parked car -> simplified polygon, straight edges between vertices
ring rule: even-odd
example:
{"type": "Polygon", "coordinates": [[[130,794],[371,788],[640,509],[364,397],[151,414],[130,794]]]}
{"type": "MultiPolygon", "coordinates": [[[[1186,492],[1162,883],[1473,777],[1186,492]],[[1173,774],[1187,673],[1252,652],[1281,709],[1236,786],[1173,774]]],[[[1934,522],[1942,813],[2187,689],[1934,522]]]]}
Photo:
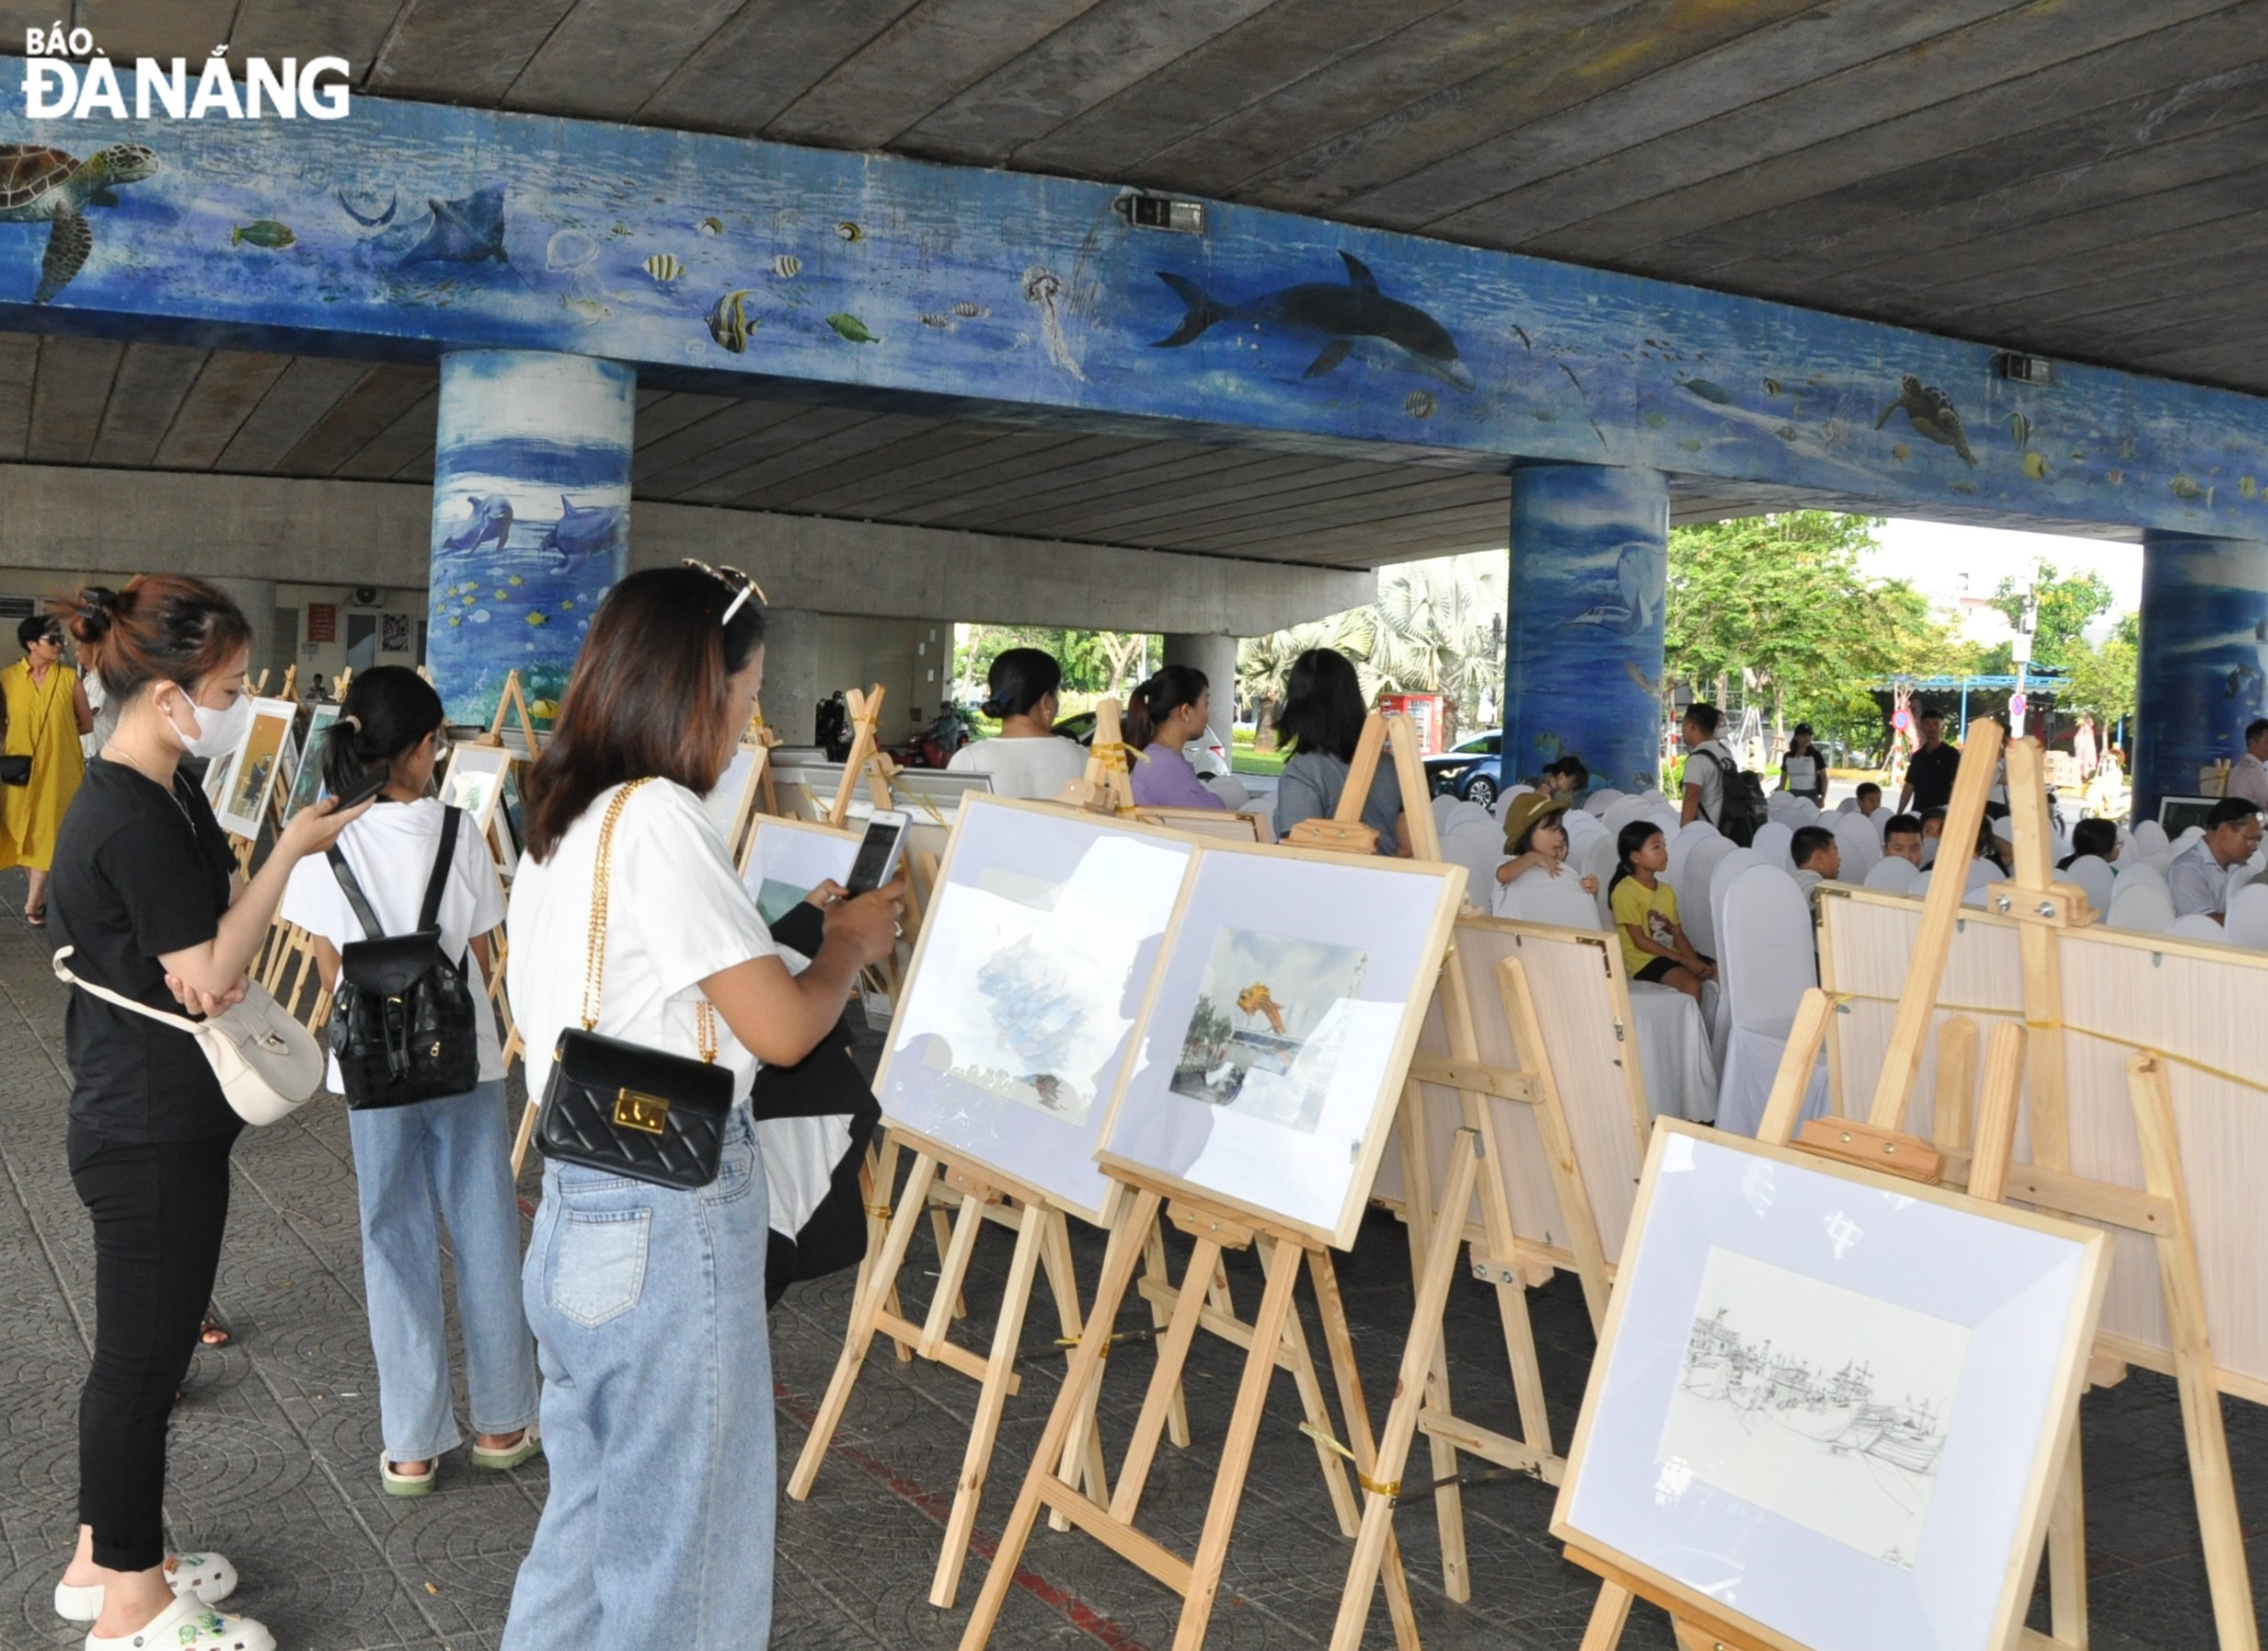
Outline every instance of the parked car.
{"type": "MultiPolygon", "coordinates": [[[[1229,775],[1232,771],[1226,742],[1215,731],[1208,727],[1203,737],[1190,742],[1183,747],[1183,755],[1201,779],[1211,779],[1229,775]]],[[[1068,738],[1084,746],[1092,744],[1095,729],[1095,715],[1091,710],[1063,719],[1053,726],[1052,732],[1058,736],[1068,738]]]]}
{"type": "Polygon", "coordinates": [[[1485,808],[1492,806],[1502,787],[1500,772],[1502,732],[1492,732],[1466,740],[1447,751],[1423,758],[1433,793],[1477,802],[1485,808]]]}

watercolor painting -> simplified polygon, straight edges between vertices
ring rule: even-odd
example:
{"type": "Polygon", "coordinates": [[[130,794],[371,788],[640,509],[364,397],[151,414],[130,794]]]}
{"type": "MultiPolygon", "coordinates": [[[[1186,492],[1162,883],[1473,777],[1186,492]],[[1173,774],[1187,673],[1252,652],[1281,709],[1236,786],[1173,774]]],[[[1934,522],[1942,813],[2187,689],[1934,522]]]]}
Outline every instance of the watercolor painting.
{"type": "Polygon", "coordinates": [[[813,889],[825,881],[844,882],[847,878],[860,843],[858,834],[766,817],[758,817],[743,879],[767,927],[804,900],[813,889]]]}
{"type": "Polygon", "coordinates": [[[1331,1012],[1359,993],[1369,954],[1360,949],[1225,927],[1217,933],[1197,998],[1184,1031],[1169,1087],[1172,1092],[1311,1135],[1316,1129],[1343,1049],[1345,1019],[1331,1012]]]}
{"type": "Polygon", "coordinates": [[[1677,1477],[1688,1474],[1897,1568],[1910,1571],[1917,1561],[1972,1334],[1960,1325],[1715,1246],[1704,1270],[1683,1368],[1655,1455],[1677,1477]]]}
{"type": "Polygon", "coordinates": [[[471,826],[485,833],[512,758],[506,748],[462,742],[452,747],[450,758],[441,784],[440,796],[444,804],[464,810],[471,826]]]}
{"type": "Polygon", "coordinates": [[[254,714],[243,745],[238,749],[216,813],[224,828],[242,837],[257,837],[264,823],[270,792],[289,763],[291,752],[289,737],[297,707],[285,700],[254,699],[254,714]]]}

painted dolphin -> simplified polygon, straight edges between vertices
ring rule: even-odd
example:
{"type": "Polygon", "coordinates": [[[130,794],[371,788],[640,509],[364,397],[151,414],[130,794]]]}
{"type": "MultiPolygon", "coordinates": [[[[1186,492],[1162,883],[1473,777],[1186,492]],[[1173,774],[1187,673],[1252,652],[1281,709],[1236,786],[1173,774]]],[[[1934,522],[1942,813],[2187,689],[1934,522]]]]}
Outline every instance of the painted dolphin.
{"type": "Polygon", "coordinates": [[[1385,345],[1403,368],[1434,376],[1468,392],[1475,387],[1472,375],[1460,360],[1452,334],[1425,311],[1382,294],[1370,270],[1352,254],[1340,252],[1349,276],[1345,285],[1309,282],[1282,288],[1240,304],[1223,304],[1189,279],[1162,271],[1157,275],[1185,305],[1186,312],[1177,330],[1153,346],[1172,349],[1191,343],[1218,321],[1266,324],[1320,337],[1324,344],[1303,375],[1313,378],[1336,370],[1359,341],[1375,340],[1385,345]]]}
{"type": "Polygon", "coordinates": [[[508,261],[504,243],[504,183],[495,182],[458,201],[430,200],[432,222],[420,239],[397,260],[397,268],[430,260],[470,264],[492,258],[501,264],[508,261]]]}
{"type": "Polygon", "coordinates": [[[1624,547],[1617,561],[1615,597],[1596,604],[1566,621],[1567,626],[1595,626],[1618,636],[1645,633],[1660,623],[1665,593],[1666,558],[1664,553],[1652,545],[1635,543],[1624,547]]]}
{"type": "Polygon", "coordinates": [[[626,525],[627,508],[617,505],[578,507],[562,493],[562,517],[548,529],[537,548],[558,557],[558,569],[564,570],[614,548],[626,525]]]}
{"type": "Polygon", "coordinates": [[[499,551],[505,548],[512,522],[512,509],[508,498],[501,494],[487,496],[472,495],[466,501],[470,512],[467,521],[458,531],[443,539],[442,548],[445,552],[462,553],[473,551],[489,539],[493,539],[499,551]]]}

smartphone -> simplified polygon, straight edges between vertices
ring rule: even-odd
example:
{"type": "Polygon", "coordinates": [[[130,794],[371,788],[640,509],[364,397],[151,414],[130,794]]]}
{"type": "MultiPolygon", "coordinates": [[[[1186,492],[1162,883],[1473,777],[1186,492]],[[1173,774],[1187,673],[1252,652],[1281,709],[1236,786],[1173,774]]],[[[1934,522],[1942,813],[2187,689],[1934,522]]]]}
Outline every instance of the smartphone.
{"type": "Polygon", "coordinates": [[[909,815],[901,811],[878,811],[871,815],[846,885],[852,896],[867,893],[886,884],[896,873],[909,815]]]}
{"type": "Polygon", "coordinates": [[[391,772],[390,764],[380,763],[370,767],[360,779],[337,797],[335,812],[343,812],[353,808],[377,795],[387,785],[391,772]]]}

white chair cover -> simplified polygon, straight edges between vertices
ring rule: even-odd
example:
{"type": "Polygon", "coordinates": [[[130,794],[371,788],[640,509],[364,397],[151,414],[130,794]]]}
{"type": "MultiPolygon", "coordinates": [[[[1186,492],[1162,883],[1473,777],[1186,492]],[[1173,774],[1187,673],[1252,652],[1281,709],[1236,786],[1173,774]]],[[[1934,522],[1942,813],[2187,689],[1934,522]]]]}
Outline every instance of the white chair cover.
{"type": "Polygon", "coordinates": [[[2139,856],[2138,851],[2130,850],[2113,865],[2114,875],[2114,894],[2139,883],[2149,883],[2163,889],[2168,885],[2162,868],[2139,856]]]}
{"type": "Polygon", "coordinates": [[[1794,828],[1784,820],[1769,820],[1756,831],[1751,847],[1770,864],[1792,873],[1790,849],[1794,828]]]}
{"type": "MultiPolygon", "coordinates": [[[[1748,869],[1767,863],[1754,848],[1735,848],[1717,861],[1708,892],[1710,917],[1710,945],[1702,945],[1697,938],[1695,944],[1703,956],[1717,957],[1723,942],[1725,901],[1732,886],[1748,869]]],[[[1689,939],[1694,935],[1689,922],[1681,909],[1681,919],[1686,921],[1689,939]]]]}
{"type": "MultiPolygon", "coordinates": [[[[1490,817],[1487,810],[1480,804],[1467,800],[1454,802],[1452,807],[1436,816],[1440,830],[1445,833],[1473,825],[1490,825],[1490,817]]],[[[1502,834],[1500,829],[1497,833],[1498,842],[1502,842],[1502,834]]]]}
{"type": "Polygon", "coordinates": [[[2195,913],[2178,918],[2166,932],[2171,938],[2225,942],[2228,938],[2223,926],[2205,914],[2195,913]]]}
{"type": "Polygon", "coordinates": [[[2235,943],[2250,947],[2268,949],[2268,883],[2255,883],[2239,889],[2228,904],[2227,932],[2228,940],[2235,943]]]}
{"type": "Polygon", "coordinates": [[[2099,916],[2107,913],[2113,899],[2115,879],[2112,866],[2099,856],[2090,854],[2078,857],[2067,868],[2056,874],[2058,880],[2074,883],[2085,890],[2090,903],[2099,916]]]}
{"type": "Polygon", "coordinates": [[[1650,1114],[1706,1122],[1715,1117],[1721,1074],[1700,1003],[1664,984],[1633,981],[1628,987],[1650,1114]]]}
{"type": "Polygon", "coordinates": [[[1682,882],[1672,882],[1679,901],[1681,919],[1689,938],[1703,955],[1714,956],[1715,934],[1710,893],[1717,872],[1725,858],[1733,853],[1736,846],[1711,828],[1707,836],[1700,838],[1686,857],[1682,882]]]}
{"type": "Polygon", "coordinates": [[[1894,857],[1884,857],[1876,862],[1862,880],[1864,887],[1899,894],[1916,893],[1915,884],[1923,875],[1908,860],[1894,857]]]}
{"type": "Polygon", "coordinates": [[[1581,865],[1591,845],[1606,835],[1603,826],[1596,817],[1583,808],[1562,811],[1560,817],[1565,823],[1570,843],[1569,860],[1571,864],[1581,865]]]}
{"type": "Polygon", "coordinates": [[[1855,794],[1841,800],[1837,804],[1835,812],[1838,814],[1848,814],[1858,811],[1858,800],[1855,794]]]}
{"type": "Polygon", "coordinates": [[[1852,814],[1839,814],[1827,816],[1841,859],[1841,881],[1862,884],[1883,855],[1881,839],[1865,817],[1852,814]]]}
{"type": "Polygon", "coordinates": [[[1796,796],[1787,822],[1793,827],[1799,829],[1818,824],[1822,814],[1816,804],[1808,798],[1796,796]]]}
{"type": "Polygon", "coordinates": [[[1800,800],[1791,793],[1775,791],[1767,793],[1767,820],[1776,822],[1790,819],[1797,812],[1800,800]]]}
{"type": "Polygon", "coordinates": [[[1618,833],[1627,825],[1646,815],[1650,805],[1642,796],[1623,796],[1608,806],[1601,817],[1604,825],[1609,833],[1618,833]]]}
{"type": "Polygon", "coordinates": [[[1456,805],[1458,800],[1448,792],[1437,792],[1429,800],[1437,830],[1446,830],[1447,815],[1456,805]]]}
{"type": "Polygon", "coordinates": [[[1467,898],[1478,910],[1490,910],[1496,887],[1494,872],[1505,858],[1502,829],[1476,808],[1476,818],[1454,826],[1441,834],[1442,853],[1448,861],[1464,866],[1468,872],[1467,898]]]}
{"type": "Polygon", "coordinates": [[[1524,784],[1518,784],[1508,787],[1499,793],[1489,805],[1488,812],[1491,818],[1501,819],[1502,811],[1509,800],[1516,796],[1533,791],[1536,788],[1524,784]]]}
{"type": "Polygon", "coordinates": [[[1651,804],[1644,817],[1662,830],[1666,837],[1674,841],[1683,829],[1678,809],[1665,802],[1658,800],[1651,804]]]}
{"type": "Polygon", "coordinates": [[[2143,854],[2136,860],[2137,866],[2163,874],[2178,856],[2179,850],[2170,847],[2143,854]]]}
{"type": "Polygon", "coordinates": [[[1556,879],[1540,868],[1532,867],[1510,883],[1495,886],[1493,915],[1505,918],[1601,932],[1605,928],[1595,897],[1583,892],[1578,872],[1571,867],[1565,868],[1556,879]]]}
{"type": "Polygon", "coordinates": [[[1916,897],[1926,898],[1933,876],[1934,867],[1925,867],[1917,876],[1908,892],[1916,897]]]}
{"type": "Polygon", "coordinates": [[[1665,831],[1668,854],[1667,878],[1677,894],[1682,908],[1687,903],[1688,894],[1682,873],[1694,849],[1705,837],[1720,836],[1706,821],[1696,820],[1689,825],[1665,831]]]}
{"type": "MultiPolygon", "coordinates": [[[[1730,1033],[1725,1046],[1716,1117],[1720,1129],[1752,1137],[1756,1134],[1803,992],[1817,984],[1809,906],[1791,875],[1774,867],[1756,867],[1740,875],[1726,896],[1720,971],[1730,1033]]],[[[1808,1089],[1802,1116],[1821,1116],[1826,1106],[1824,1058],[1808,1089]]]]}
{"type": "Polygon", "coordinates": [[[1974,892],[1991,883],[2006,881],[2006,873],[1989,860],[1973,860],[1968,867],[1965,882],[1965,891],[1974,892]]]}
{"type": "Polygon", "coordinates": [[[2205,831],[2201,826],[2193,825],[2183,829],[2182,833],[2171,840],[2170,847],[2176,853],[2185,849],[2192,844],[2204,837],[2205,831]]]}
{"type": "Polygon", "coordinates": [[[2147,819],[2133,826],[2132,840],[2136,849],[2146,855],[2159,851],[2170,846],[2170,840],[2161,825],[2154,819],[2147,819]]]}
{"type": "Polygon", "coordinates": [[[2170,897],[2162,883],[2127,883],[2117,891],[2104,919],[2108,927],[2140,932],[2164,933],[2170,929],[2175,919],[2170,897]]]}
{"type": "Polygon", "coordinates": [[[1616,868],[1617,846],[1615,836],[1602,832],[1584,852],[1579,867],[1582,874],[1597,879],[1597,894],[1594,898],[1600,928],[1611,926],[1608,903],[1609,884],[1616,868]]]}
{"type": "Polygon", "coordinates": [[[1603,817],[1611,806],[1624,798],[1625,793],[1612,788],[1600,788],[1592,791],[1583,805],[1585,811],[1596,817],[1603,817]]]}

